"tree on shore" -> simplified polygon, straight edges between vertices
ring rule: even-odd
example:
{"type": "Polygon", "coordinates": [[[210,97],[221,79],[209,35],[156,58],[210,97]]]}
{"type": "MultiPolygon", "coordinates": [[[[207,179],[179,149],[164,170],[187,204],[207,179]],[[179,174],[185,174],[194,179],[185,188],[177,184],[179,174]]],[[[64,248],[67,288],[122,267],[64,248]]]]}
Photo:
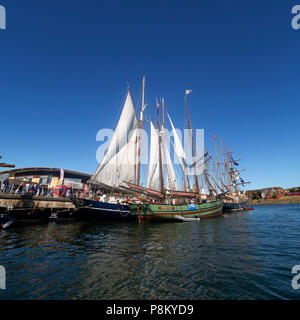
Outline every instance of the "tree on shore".
{"type": "Polygon", "coordinates": [[[289,189],[289,192],[299,192],[300,191],[300,187],[296,187],[289,189]]]}
{"type": "Polygon", "coordinates": [[[260,191],[256,191],[258,192],[254,192],[252,198],[253,200],[257,200],[262,198],[261,193],[260,191]]]}

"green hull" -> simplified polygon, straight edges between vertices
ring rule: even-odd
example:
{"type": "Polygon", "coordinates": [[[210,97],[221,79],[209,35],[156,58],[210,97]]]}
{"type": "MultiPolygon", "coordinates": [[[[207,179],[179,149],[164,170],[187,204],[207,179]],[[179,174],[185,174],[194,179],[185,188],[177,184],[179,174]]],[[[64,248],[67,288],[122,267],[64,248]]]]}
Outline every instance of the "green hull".
{"type": "Polygon", "coordinates": [[[222,214],[223,210],[223,203],[222,199],[217,201],[204,203],[191,205],[179,205],[157,204],[130,204],[129,206],[132,216],[143,219],[150,220],[177,220],[178,216],[186,218],[199,218],[201,219],[214,217],[222,214]]]}

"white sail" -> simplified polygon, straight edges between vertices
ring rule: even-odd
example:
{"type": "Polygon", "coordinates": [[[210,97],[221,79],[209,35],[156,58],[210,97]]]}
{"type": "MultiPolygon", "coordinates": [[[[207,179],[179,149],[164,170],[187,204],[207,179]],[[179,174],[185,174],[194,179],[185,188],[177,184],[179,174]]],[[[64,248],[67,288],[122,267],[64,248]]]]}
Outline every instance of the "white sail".
{"type": "Polygon", "coordinates": [[[178,190],[178,186],[175,173],[168,146],[169,145],[168,143],[170,140],[169,136],[165,133],[164,128],[162,129],[163,133],[163,163],[165,164],[167,176],[166,174],[166,188],[169,190],[178,190]]]}
{"type": "MultiPolygon", "coordinates": [[[[151,138],[150,157],[148,174],[148,178],[147,187],[154,190],[160,191],[161,187],[161,181],[162,175],[160,171],[159,158],[159,134],[158,130],[154,126],[151,121],[151,138]]],[[[170,190],[178,190],[178,186],[174,169],[173,165],[168,148],[168,136],[164,134],[164,130],[162,130],[162,162],[165,166],[166,170],[166,188],[170,190]]]]}
{"type": "Polygon", "coordinates": [[[174,145],[176,154],[178,158],[183,158],[186,162],[186,154],[184,150],[181,142],[176,130],[175,129],[172,121],[169,114],[168,113],[168,117],[172,128],[174,139],[174,145]]]}
{"type": "Polygon", "coordinates": [[[136,183],[137,147],[137,143],[138,123],[130,91],[128,90],[127,97],[117,126],[110,143],[108,149],[101,162],[97,170],[91,179],[92,182],[96,182],[111,186],[112,187],[118,187],[125,181],[136,183]]]}
{"type": "Polygon", "coordinates": [[[157,129],[156,130],[151,120],[150,124],[151,126],[151,138],[150,155],[149,164],[148,175],[147,188],[155,190],[160,191],[161,187],[161,182],[160,180],[161,178],[159,160],[159,133],[157,129]]]}
{"type": "Polygon", "coordinates": [[[186,154],[183,148],[182,144],[175,128],[169,114],[168,113],[168,117],[172,128],[174,139],[174,145],[170,138],[170,141],[180,165],[180,167],[184,176],[185,186],[185,190],[189,190],[190,188],[190,184],[188,176],[188,169],[186,165],[186,154]]]}

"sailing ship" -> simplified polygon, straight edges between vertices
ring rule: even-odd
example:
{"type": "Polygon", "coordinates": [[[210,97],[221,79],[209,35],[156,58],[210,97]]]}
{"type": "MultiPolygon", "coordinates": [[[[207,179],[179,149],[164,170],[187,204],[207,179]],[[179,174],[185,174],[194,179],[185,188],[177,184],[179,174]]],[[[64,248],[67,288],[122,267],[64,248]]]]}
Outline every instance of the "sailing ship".
{"type": "Polygon", "coordinates": [[[228,145],[226,145],[226,153],[224,150],[223,142],[220,136],[220,141],[224,162],[225,163],[220,163],[219,161],[216,143],[216,139],[214,135],[213,136],[215,150],[219,172],[219,178],[221,185],[222,191],[224,195],[224,211],[229,212],[245,210],[248,206],[248,202],[245,195],[245,192],[242,192],[239,187],[240,185],[245,186],[243,185],[247,184],[251,182],[246,182],[240,177],[239,172],[246,170],[244,169],[236,169],[236,166],[239,166],[238,161],[242,159],[233,160],[232,154],[235,151],[229,152],[228,145]],[[222,172],[221,166],[222,164],[225,171],[222,172]]]}
{"type": "MultiPolygon", "coordinates": [[[[200,159],[196,159],[195,148],[192,133],[191,137],[191,148],[193,163],[192,168],[194,172],[194,188],[191,187],[186,156],[169,114],[168,115],[174,136],[174,144],[165,133],[164,112],[164,100],[162,100],[163,110],[163,120],[161,126],[159,118],[159,105],[157,100],[157,129],[151,120],[149,121],[151,133],[150,162],[148,166],[147,186],[143,187],[141,180],[141,160],[142,132],[144,123],[145,99],[145,78],[143,78],[142,93],[142,101],[140,115],[138,120],[129,87],[120,118],[107,150],[99,166],[89,182],[89,189],[95,191],[100,188],[104,193],[101,197],[94,199],[75,199],[74,203],[77,209],[78,216],[84,219],[137,220],[149,219],[154,220],[177,220],[207,218],[222,215],[223,203],[221,199],[211,199],[205,192],[200,193],[196,163],[205,161],[205,156],[200,159]],[[168,147],[168,141],[173,146],[174,153],[179,161],[179,166],[182,173],[184,182],[180,190],[168,147]]],[[[191,126],[189,117],[186,92],[185,98],[188,126],[191,132],[191,126]]],[[[205,173],[205,179],[209,183],[208,173],[205,173]]]]}
{"type": "Polygon", "coordinates": [[[239,174],[240,171],[244,171],[246,169],[235,169],[234,165],[238,165],[236,161],[232,157],[229,152],[227,147],[227,151],[229,167],[228,169],[227,164],[225,168],[228,173],[228,178],[230,193],[227,197],[224,202],[224,211],[231,212],[244,210],[248,208],[248,202],[245,193],[240,190],[239,186],[251,183],[252,182],[245,182],[239,174]]]}
{"type": "MultiPolygon", "coordinates": [[[[185,99],[188,129],[190,133],[193,177],[194,187],[191,191],[186,156],[169,114],[168,115],[174,137],[174,145],[171,141],[174,150],[174,154],[177,156],[184,179],[183,190],[179,190],[174,169],[167,146],[167,135],[165,134],[164,111],[164,100],[162,100],[163,112],[163,116],[162,125],[160,125],[159,112],[159,104],[157,100],[157,129],[150,120],[151,132],[150,163],[149,162],[148,173],[147,188],[138,184],[127,182],[127,189],[139,193],[139,199],[130,203],[129,206],[132,216],[134,216],[140,221],[144,220],[175,221],[175,220],[211,218],[222,214],[223,210],[223,201],[220,199],[209,199],[208,195],[200,192],[198,179],[199,175],[196,164],[200,159],[196,160],[195,145],[192,132],[187,101],[187,97],[191,90],[186,90],[185,99]]],[[[204,173],[209,184],[207,172],[204,173]]]]}
{"type": "Polygon", "coordinates": [[[137,175],[136,161],[138,132],[137,129],[139,125],[136,114],[130,89],[128,87],[128,91],[121,115],[107,150],[100,164],[95,172],[88,182],[89,188],[96,196],[99,189],[102,194],[94,199],[88,199],[80,198],[73,201],[77,211],[77,216],[79,219],[112,220],[131,220],[133,219],[128,206],[125,201],[130,195],[129,191],[120,187],[121,183],[125,180],[137,183],[137,175]]]}

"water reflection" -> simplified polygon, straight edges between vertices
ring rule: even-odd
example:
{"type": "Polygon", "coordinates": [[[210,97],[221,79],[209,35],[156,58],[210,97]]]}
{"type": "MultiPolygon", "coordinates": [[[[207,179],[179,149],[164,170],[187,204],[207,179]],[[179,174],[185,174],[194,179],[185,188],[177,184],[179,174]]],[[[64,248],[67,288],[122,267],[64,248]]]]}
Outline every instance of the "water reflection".
{"type": "Polygon", "coordinates": [[[7,290],[0,292],[0,299],[182,299],[266,299],[295,297],[295,293],[290,288],[290,265],[295,262],[298,245],[296,233],[291,224],[299,223],[299,206],[297,210],[260,208],[250,213],[237,213],[199,222],[179,223],[145,223],[140,225],[133,223],[82,223],[78,222],[64,223],[52,223],[8,230],[0,233],[0,263],[7,268],[7,290]],[[277,218],[288,214],[289,218],[279,224],[277,218]],[[291,232],[287,237],[285,230],[291,232]]]}

